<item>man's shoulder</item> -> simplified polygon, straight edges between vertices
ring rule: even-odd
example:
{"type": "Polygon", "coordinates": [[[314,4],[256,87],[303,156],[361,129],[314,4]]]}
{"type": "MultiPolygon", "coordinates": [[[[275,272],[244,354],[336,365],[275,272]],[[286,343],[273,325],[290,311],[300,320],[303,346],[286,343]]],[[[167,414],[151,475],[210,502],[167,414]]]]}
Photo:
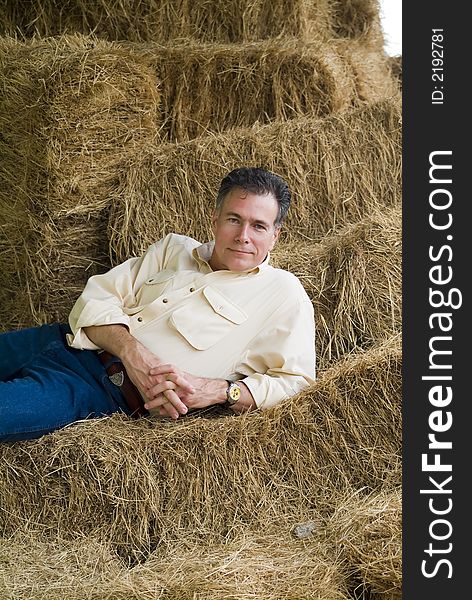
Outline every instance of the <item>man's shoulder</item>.
{"type": "Polygon", "coordinates": [[[288,295],[294,295],[300,297],[306,297],[306,292],[301,282],[297,276],[291,272],[284,269],[279,268],[269,265],[265,271],[267,274],[276,285],[280,287],[281,292],[284,291],[288,295]]]}
{"type": "Polygon", "coordinates": [[[193,249],[201,245],[201,243],[191,237],[175,233],[170,233],[153,244],[148,248],[152,252],[174,253],[183,252],[191,253],[193,249]]]}
{"type": "Polygon", "coordinates": [[[175,246],[182,246],[189,247],[193,248],[199,246],[201,243],[191,237],[180,234],[174,233],[170,233],[165,236],[152,245],[157,245],[162,244],[168,247],[175,246]]]}
{"type": "Polygon", "coordinates": [[[279,268],[269,264],[267,269],[271,277],[278,280],[278,281],[285,282],[289,285],[301,285],[300,281],[296,275],[289,271],[281,268],[279,268]]]}
{"type": "Polygon", "coordinates": [[[190,237],[183,235],[174,233],[170,233],[149,246],[143,256],[143,259],[151,271],[158,271],[169,268],[175,270],[190,268],[193,263],[192,253],[195,248],[201,245],[198,241],[190,237]]]}

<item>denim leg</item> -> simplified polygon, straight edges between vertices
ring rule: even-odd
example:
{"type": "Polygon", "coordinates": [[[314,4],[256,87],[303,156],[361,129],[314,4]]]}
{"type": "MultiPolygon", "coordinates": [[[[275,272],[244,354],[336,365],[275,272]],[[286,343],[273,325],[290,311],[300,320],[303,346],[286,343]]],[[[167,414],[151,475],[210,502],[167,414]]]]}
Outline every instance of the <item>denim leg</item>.
{"type": "Polygon", "coordinates": [[[41,326],[7,332],[0,334],[0,381],[6,381],[14,376],[25,366],[31,363],[52,341],[63,341],[63,333],[61,329],[61,324],[56,323],[41,326]]]}
{"type": "Polygon", "coordinates": [[[34,328],[41,331],[24,330],[25,336],[10,336],[6,343],[0,344],[2,351],[8,346],[10,353],[17,353],[17,359],[8,361],[2,358],[3,366],[9,362],[9,379],[0,383],[0,440],[11,441],[36,438],[78,420],[106,415],[119,411],[129,413],[119,390],[109,380],[95,352],[70,349],[65,341],[65,334],[68,330],[67,326],[58,324],[54,326],[44,326],[50,329],[34,328]],[[32,341],[30,348],[23,348],[23,339],[32,341]]]}

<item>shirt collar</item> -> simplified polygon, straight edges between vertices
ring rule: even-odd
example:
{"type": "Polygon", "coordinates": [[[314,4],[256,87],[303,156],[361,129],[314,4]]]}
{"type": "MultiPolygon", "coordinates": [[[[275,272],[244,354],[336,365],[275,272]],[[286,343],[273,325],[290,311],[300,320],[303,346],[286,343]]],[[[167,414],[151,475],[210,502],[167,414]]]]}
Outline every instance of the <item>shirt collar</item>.
{"type": "MultiPolygon", "coordinates": [[[[193,249],[192,253],[194,258],[201,266],[203,265],[211,271],[212,270],[209,264],[214,248],[215,242],[213,240],[202,244],[193,249]]],[[[257,273],[262,270],[268,267],[270,258],[270,254],[269,252],[263,262],[258,265],[247,271],[243,271],[242,273],[257,273]]]]}

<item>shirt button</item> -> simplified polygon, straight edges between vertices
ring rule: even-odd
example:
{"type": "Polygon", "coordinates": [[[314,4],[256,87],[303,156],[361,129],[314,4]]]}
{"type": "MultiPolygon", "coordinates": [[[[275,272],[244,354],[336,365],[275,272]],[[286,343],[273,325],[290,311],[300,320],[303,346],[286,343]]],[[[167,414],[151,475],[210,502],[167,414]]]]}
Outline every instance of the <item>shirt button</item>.
{"type": "Polygon", "coordinates": [[[193,288],[192,286],[190,289],[190,292],[194,292],[195,290],[194,286],[193,288]]]}
{"type": "Polygon", "coordinates": [[[165,297],[162,301],[164,302],[162,303],[167,303],[168,301],[167,297],[166,299],[165,297]]]}
{"type": "Polygon", "coordinates": [[[142,322],[143,320],[143,318],[141,317],[139,317],[137,318],[138,322],[142,322]]]}

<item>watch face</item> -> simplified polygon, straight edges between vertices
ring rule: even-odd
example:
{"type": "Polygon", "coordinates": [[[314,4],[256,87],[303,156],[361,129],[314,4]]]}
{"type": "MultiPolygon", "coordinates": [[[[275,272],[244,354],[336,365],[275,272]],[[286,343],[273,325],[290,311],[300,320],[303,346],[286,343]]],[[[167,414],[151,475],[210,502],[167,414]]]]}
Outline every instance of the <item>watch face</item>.
{"type": "Polygon", "coordinates": [[[232,402],[234,403],[238,401],[241,395],[241,391],[238,385],[234,384],[230,386],[229,392],[229,396],[232,402]]]}

